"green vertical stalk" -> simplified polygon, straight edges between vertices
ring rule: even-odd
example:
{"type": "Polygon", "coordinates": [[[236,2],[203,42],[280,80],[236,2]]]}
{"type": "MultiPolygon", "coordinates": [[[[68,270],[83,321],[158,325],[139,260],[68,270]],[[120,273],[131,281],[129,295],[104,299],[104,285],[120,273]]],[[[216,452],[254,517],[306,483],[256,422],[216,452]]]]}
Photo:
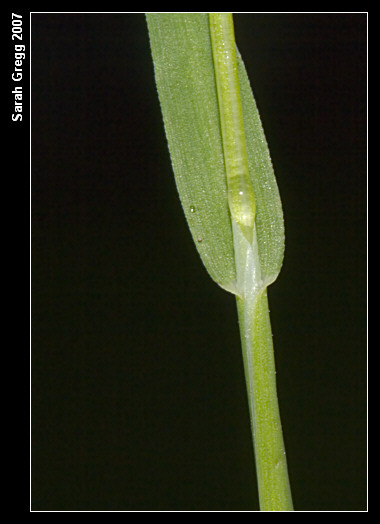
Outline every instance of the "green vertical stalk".
{"type": "Polygon", "coordinates": [[[255,202],[253,190],[249,178],[248,163],[239,83],[233,22],[232,14],[211,13],[209,17],[211,38],[215,70],[223,144],[225,166],[227,179],[228,199],[231,216],[239,225],[249,241],[251,241],[255,216],[255,202]]]}
{"type": "Polygon", "coordinates": [[[237,303],[247,385],[252,431],[253,436],[260,505],[262,511],[293,511],[292,499],[287,468],[287,464],[277,397],[275,367],[271,328],[268,308],[267,293],[265,288],[254,300],[237,298],[237,303]]]}
{"type": "Polygon", "coordinates": [[[267,283],[262,279],[255,221],[255,199],[249,176],[242,107],[240,93],[232,14],[211,13],[209,17],[211,38],[218,98],[225,166],[227,179],[228,199],[232,222],[238,293],[237,302],[247,388],[256,464],[260,504],[260,508],[265,511],[289,511],[293,509],[276,389],[275,366],[267,297],[267,283]]]}

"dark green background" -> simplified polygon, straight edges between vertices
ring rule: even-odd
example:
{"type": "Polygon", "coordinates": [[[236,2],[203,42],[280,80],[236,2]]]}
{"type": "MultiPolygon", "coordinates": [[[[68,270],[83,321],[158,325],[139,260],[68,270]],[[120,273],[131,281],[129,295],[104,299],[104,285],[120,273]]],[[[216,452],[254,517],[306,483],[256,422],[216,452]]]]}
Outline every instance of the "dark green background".
{"type": "MultiPolygon", "coordinates": [[[[218,288],[206,274],[191,239],[176,193],[155,87],[145,17],[141,14],[32,14],[32,132],[32,510],[246,510],[259,509],[234,297],[218,288]]],[[[366,14],[240,14],[235,16],[236,39],[249,74],[268,140],[283,203],[286,229],[286,251],[282,273],[269,292],[276,357],[279,396],[295,507],[299,510],[366,510],[366,14]]]]}

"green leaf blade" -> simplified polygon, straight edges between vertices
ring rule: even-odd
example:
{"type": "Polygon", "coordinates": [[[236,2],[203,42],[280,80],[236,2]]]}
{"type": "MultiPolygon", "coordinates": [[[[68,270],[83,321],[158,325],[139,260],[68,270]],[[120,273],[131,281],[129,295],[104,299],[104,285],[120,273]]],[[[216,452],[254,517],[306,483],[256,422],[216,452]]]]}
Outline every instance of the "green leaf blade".
{"type": "MultiPolygon", "coordinates": [[[[175,179],[180,199],[195,245],[210,276],[222,287],[234,293],[239,294],[233,236],[228,198],[227,183],[218,98],[208,13],[155,13],[146,15],[147,19],[157,87],[175,179]]],[[[276,279],[281,268],[284,252],[284,226],[281,202],[266,140],[247,74],[241,56],[237,53],[238,73],[250,180],[253,188],[256,208],[255,224],[262,282],[262,287],[266,287],[276,279]]]]}

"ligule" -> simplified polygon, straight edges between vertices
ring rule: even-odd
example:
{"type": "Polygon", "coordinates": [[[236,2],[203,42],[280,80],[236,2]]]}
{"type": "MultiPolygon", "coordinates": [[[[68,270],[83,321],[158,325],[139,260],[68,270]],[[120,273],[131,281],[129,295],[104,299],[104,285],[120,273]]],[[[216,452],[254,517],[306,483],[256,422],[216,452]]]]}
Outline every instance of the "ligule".
{"type": "Polygon", "coordinates": [[[250,244],[252,242],[253,230],[255,218],[255,200],[253,190],[248,178],[242,177],[234,177],[228,181],[228,201],[232,219],[239,225],[244,235],[250,244]]]}

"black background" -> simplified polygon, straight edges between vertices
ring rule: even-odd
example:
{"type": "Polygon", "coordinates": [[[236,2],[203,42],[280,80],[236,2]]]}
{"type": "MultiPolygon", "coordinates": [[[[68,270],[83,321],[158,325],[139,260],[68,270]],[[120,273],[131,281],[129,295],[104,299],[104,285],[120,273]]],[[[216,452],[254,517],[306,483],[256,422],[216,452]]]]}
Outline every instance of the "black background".
{"type": "MultiPolygon", "coordinates": [[[[210,281],[191,240],[176,192],[154,82],[147,30],[143,14],[33,14],[31,18],[31,68],[32,162],[31,185],[32,249],[32,510],[258,510],[258,500],[234,297],[210,281]]],[[[283,203],[286,231],[286,251],[282,273],[269,292],[276,358],[279,396],[295,509],[366,511],[366,14],[236,14],[235,21],[236,39],[250,78],[268,141],[283,203]]]]}

